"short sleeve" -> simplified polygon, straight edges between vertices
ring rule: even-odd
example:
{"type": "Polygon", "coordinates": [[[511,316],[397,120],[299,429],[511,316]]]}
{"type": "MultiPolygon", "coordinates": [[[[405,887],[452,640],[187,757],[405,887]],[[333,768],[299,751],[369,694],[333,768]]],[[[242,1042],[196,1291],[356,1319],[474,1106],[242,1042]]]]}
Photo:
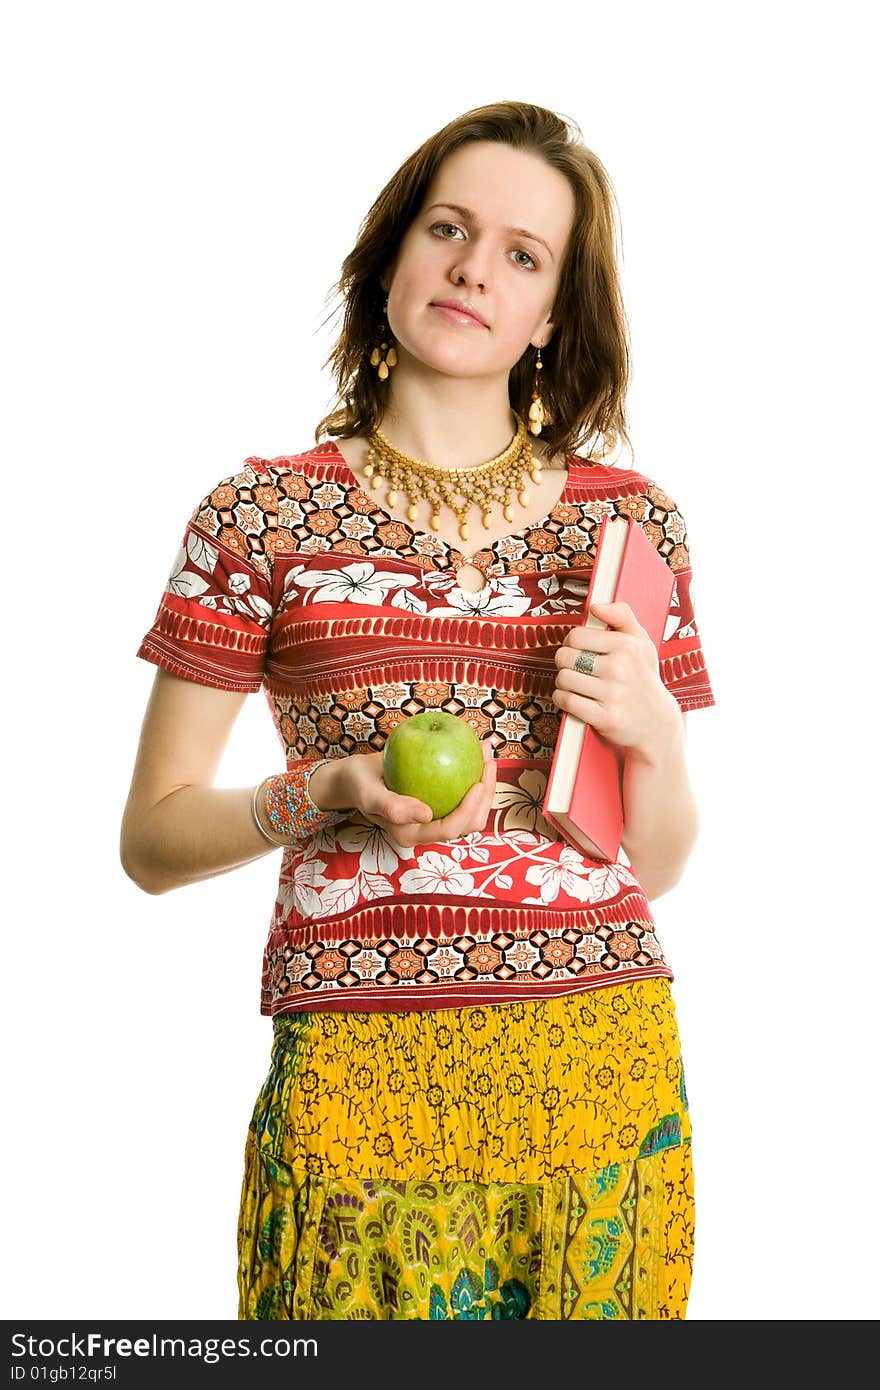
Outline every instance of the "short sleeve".
{"type": "Polygon", "coordinates": [[[659,648],[660,678],[675,697],[683,711],[714,705],[715,701],[693,605],[692,588],[693,577],[687,528],[683,515],[675,503],[653,486],[648,493],[652,503],[653,524],[658,534],[652,537],[674,573],[675,579],[662,641],[659,648]]]}
{"type": "Polygon", "coordinates": [[[227,690],[254,693],[262,687],[273,617],[272,585],[274,549],[277,532],[277,487],[259,459],[247,459],[240,472],[222,480],[197,506],[188,521],[153,623],[135,655],[186,679],[227,690]]]}

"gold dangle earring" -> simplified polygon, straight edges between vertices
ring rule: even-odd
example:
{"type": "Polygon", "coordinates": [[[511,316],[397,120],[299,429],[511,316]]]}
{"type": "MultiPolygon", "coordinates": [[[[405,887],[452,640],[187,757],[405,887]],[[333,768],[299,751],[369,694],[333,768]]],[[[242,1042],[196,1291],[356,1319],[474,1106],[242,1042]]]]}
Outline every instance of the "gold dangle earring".
{"type": "MultiPolygon", "coordinates": [[[[380,319],[378,331],[379,344],[373,348],[370,358],[371,365],[378,368],[378,376],[380,380],[386,380],[389,375],[389,370],[397,364],[397,356],[387,319],[380,319]],[[382,353],[386,354],[383,361],[382,353]]],[[[385,297],[384,313],[387,317],[388,296],[385,297]]]]}
{"type": "Polygon", "coordinates": [[[532,398],[528,413],[530,432],[535,436],[540,435],[544,423],[549,423],[549,413],[545,409],[539,388],[540,379],[539,374],[543,368],[541,357],[541,348],[538,346],[535,367],[535,376],[532,394],[532,398]]]}

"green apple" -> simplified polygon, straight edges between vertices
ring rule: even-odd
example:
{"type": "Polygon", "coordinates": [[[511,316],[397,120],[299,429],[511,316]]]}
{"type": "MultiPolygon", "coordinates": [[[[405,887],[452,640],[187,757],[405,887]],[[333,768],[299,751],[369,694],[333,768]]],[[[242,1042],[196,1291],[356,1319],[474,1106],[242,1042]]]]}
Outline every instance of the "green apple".
{"type": "Polygon", "coordinates": [[[396,793],[413,797],[429,805],[435,819],[442,819],[459,804],[470,787],[481,780],[484,770],[484,758],[480,739],[470,725],[457,716],[439,711],[427,711],[406,719],[394,728],[386,741],[383,758],[383,774],[386,785],[396,793]]]}

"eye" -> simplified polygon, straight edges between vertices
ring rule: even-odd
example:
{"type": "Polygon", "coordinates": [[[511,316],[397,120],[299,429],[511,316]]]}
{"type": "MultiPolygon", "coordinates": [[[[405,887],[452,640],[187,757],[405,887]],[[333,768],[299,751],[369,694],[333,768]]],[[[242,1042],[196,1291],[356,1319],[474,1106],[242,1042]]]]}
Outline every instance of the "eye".
{"type": "MultiPolygon", "coordinates": [[[[524,264],[521,260],[516,263],[525,269],[534,270],[538,269],[537,263],[531,255],[520,249],[513,252],[514,256],[524,256],[529,264],[524,264]]],[[[454,232],[460,232],[464,235],[461,228],[456,224],[448,222],[434,224],[431,228],[431,232],[435,234],[442,233],[446,230],[450,229],[454,232]]],[[[440,239],[457,239],[452,237],[447,237],[441,234],[440,239]]]]}
{"type": "MultiPolygon", "coordinates": [[[[455,231],[462,231],[456,224],[445,222],[447,223],[442,223],[436,224],[431,228],[432,232],[436,232],[440,229],[446,229],[451,228],[455,231]]],[[[450,239],[445,237],[444,237],[440,239],[450,239]]]]}

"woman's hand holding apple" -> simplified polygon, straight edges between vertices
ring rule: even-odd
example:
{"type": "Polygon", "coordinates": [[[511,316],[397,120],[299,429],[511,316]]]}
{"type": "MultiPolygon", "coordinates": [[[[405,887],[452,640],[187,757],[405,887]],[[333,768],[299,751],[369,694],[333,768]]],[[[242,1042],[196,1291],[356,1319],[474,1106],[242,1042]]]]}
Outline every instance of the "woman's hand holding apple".
{"type": "Polygon", "coordinates": [[[484,772],[481,780],[470,787],[458,805],[442,819],[433,820],[430,806],[416,798],[395,793],[387,787],[383,774],[383,753],[355,754],[331,761],[313,775],[310,784],[311,797],[323,809],[355,809],[366,819],[377,825],[396,843],[404,847],[455,840],[485,828],[494,798],[496,779],[496,769],[490,738],[482,741],[484,759],[484,772]]]}

